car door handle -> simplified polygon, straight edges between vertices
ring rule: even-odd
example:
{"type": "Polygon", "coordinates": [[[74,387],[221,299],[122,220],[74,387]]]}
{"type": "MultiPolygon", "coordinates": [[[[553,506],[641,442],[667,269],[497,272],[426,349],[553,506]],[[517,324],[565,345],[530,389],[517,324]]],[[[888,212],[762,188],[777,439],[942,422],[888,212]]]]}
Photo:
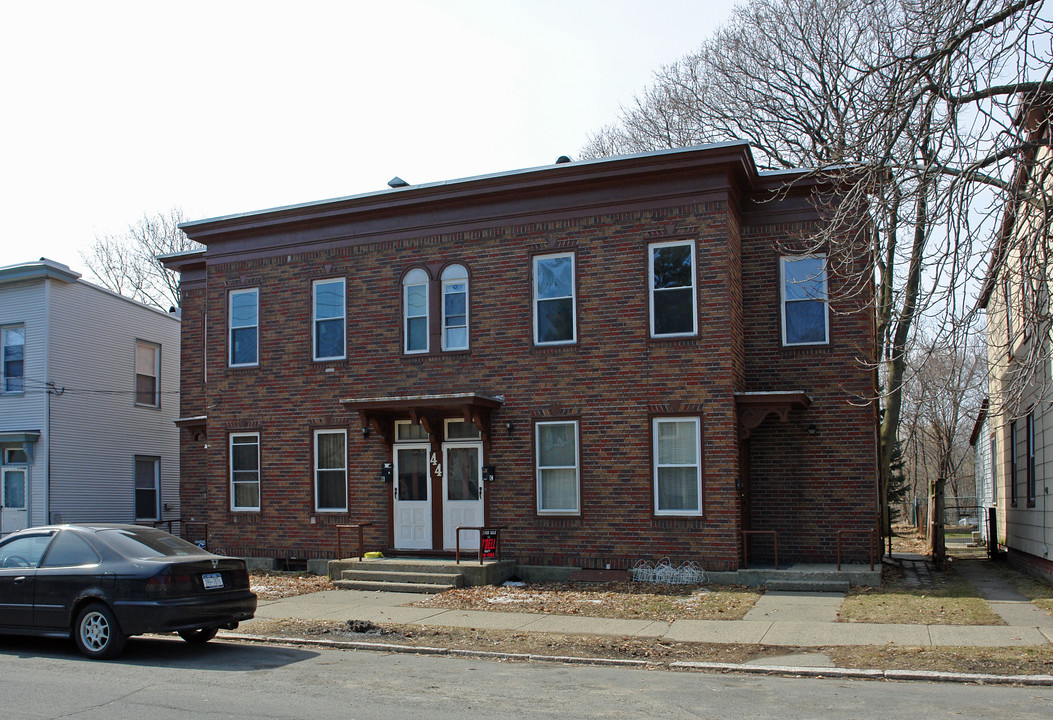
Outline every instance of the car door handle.
{"type": "Polygon", "coordinates": [[[27,576],[18,576],[13,579],[13,584],[21,584],[25,582],[27,578],[25,577],[27,576]]]}

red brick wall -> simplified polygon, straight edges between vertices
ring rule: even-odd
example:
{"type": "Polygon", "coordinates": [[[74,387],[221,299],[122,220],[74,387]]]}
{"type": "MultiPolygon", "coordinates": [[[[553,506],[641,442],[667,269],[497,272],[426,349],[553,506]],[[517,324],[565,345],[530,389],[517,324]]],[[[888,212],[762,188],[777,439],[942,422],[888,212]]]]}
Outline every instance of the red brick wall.
{"type": "MultiPolygon", "coordinates": [[[[471,392],[505,396],[506,404],[494,414],[493,439],[485,462],[496,466],[497,480],[486,487],[489,523],[508,526],[502,537],[504,551],[522,561],[623,568],[642,558],[691,559],[714,571],[738,567],[740,510],[735,484],[739,474],[738,428],[733,393],[741,389],[806,389],[817,401],[808,412],[821,420],[818,439],[792,469],[813,484],[822,509],[849,515],[863,513],[874,498],[862,479],[873,467],[872,413],[845,411],[844,395],[862,389],[870,375],[855,365],[853,350],[784,352],[779,347],[777,285],[768,296],[766,275],[779,270],[762,249],[771,237],[743,229],[741,266],[738,209],[723,202],[420,238],[208,266],[208,397],[198,398],[189,387],[186,403],[208,408],[208,447],[183,441],[184,512],[207,520],[213,546],[240,555],[305,558],[334,556],[337,522],[371,520],[366,543],[372,548],[390,548],[391,485],[378,482],[380,467],[392,450],[376,433],[363,439],[357,418],[340,403],[341,398],[471,392]],[[401,353],[400,278],[411,266],[448,264],[462,262],[470,272],[470,352],[407,357],[401,353]],[[654,518],[650,418],[661,412],[703,416],[703,518],[654,518]],[[648,339],[647,242],[689,238],[698,240],[699,337],[664,341],[648,339]],[[555,415],[580,420],[580,518],[549,518],[536,516],[533,421],[555,415]],[[576,252],[578,343],[570,347],[535,348],[532,341],[531,258],[535,252],[576,252]],[[348,428],[350,512],[334,515],[313,513],[311,432],[320,427],[348,428]],[[316,363],[311,360],[311,281],[330,277],[347,278],[348,360],[316,363]],[[260,287],[260,368],[227,369],[226,300],[230,288],[260,287]],[[262,452],[261,509],[259,513],[229,513],[228,432],[259,431],[262,452]]],[[[770,422],[755,431],[752,459],[761,489],[774,482],[780,444],[799,441],[800,422],[770,429],[770,422]]],[[[786,550],[806,558],[826,541],[821,512],[786,550]]],[[[755,506],[757,522],[774,522],[780,490],[755,506]]],[[[184,381],[195,370],[192,332],[184,336],[184,381]]],[[[202,307],[189,292],[183,327],[195,328],[202,307]]],[[[837,321],[834,340],[858,331],[860,327],[837,321]]],[[[793,533],[791,517],[779,527],[793,533]]]]}

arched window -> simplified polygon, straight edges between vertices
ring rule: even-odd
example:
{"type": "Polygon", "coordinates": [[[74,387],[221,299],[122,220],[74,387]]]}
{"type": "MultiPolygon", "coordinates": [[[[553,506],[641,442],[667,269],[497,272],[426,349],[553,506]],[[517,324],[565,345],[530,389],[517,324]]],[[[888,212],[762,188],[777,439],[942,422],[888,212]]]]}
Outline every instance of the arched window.
{"type": "Polygon", "coordinates": [[[404,348],[405,353],[425,353],[429,351],[428,292],[429,277],[425,270],[417,268],[406,274],[403,280],[404,348]]]}
{"type": "Polygon", "coordinates": [[[447,267],[442,273],[442,347],[443,351],[456,350],[466,350],[469,346],[468,319],[468,274],[465,267],[455,264],[447,267]]]}

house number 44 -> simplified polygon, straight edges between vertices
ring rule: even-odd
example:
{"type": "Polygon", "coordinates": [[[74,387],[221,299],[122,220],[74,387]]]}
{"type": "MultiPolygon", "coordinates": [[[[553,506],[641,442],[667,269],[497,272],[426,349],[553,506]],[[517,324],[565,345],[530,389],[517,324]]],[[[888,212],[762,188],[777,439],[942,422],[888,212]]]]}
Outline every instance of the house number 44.
{"type": "Polygon", "coordinates": [[[442,466],[437,457],[436,453],[432,452],[430,459],[430,463],[433,468],[434,472],[437,477],[442,477],[443,473],[442,466]]]}

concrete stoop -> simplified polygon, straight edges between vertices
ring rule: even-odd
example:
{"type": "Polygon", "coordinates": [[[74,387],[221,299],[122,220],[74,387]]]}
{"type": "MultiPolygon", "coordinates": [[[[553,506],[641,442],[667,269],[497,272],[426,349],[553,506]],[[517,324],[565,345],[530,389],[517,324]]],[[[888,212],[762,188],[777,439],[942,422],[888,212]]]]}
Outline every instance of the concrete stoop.
{"type": "Polygon", "coordinates": [[[821,592],[847,593],[851,586],[849,580],[812,580],[776,579],[767,581],[762,585],[763,589],[773,591],[821,592]]]}
{"type": "Polygon", "coordinates": [[[876,565],[872,571],[869,565],[843,565],[839,570],[833,564],[795,564],[782,569],[766,568],[741,569],[735,572],[708,572],[709,583],[725,585],[743,585],[771,590],[813,592],[847,592],[850,587],[859,586],[881,586],[881,567],[876,565]]]}
{"type": "Polygon", "coordinates": [[[511,577],[514,571],[514,563],[510,561],[492,562],[481,564],[463,562],[459,564],[448,560],[427,559],[375,558],[360,561],[356,559],[329,561],[329,574],[335,588],[345,589],[434,594],[458,587],[468,586],[498,584],[511,577]]]}

